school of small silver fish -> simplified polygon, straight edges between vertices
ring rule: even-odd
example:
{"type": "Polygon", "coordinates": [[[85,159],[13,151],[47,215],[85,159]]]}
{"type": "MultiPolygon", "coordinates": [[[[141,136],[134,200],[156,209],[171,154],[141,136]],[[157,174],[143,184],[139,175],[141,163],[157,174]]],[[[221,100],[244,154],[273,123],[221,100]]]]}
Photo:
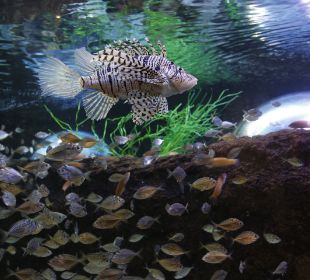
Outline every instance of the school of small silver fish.
{"type": "MultiPolygon", "coordinates": [[[[143,182],[134,188],[134,192],[127,187],[132,175],[130,172],[108,174],[107,180],[102,182],[102,191],[93,189],[81,195],[80,191],[94,176],[107,171],[108,157],[92,158],[93,165],[86,168],[81,157],[82,150],[92,147],[97,140],[89,138],[82,139],[69,132],[60,136],[61,143],[57,147],[48,149],[46,156],[36,161],[22,161],[17,167],[14,157],[32,153],[32,148],[22,145],[11,152],[11,156],[0,155],[0,221],[14,221],[10,223],[3,223],[0,227],[0,265],[7,264],[7,277],[14,277],[21,280],[88,279],[98,280],[103,279],[192,279],[191,274],[196,271],[196,263],[192,261],[192,255],[199,254],[199,263],[210,267],[210,273],[205,279],[223,280],[229,277],[229,271],[219,269],[219,265],[225,262],[232,262],[235,252],[242,246],[249,246],[263,240],[272,246],[277,246],[282,240],[276,233],[262,231],[258,234],[247,227],[245,223],[237,217],[225,217],[214,219],[213,205],[219,200],[228,181],[235,185],[244,185],[249,179],[241,175],[231,178],[225,173],[212,176],[212,169],[239,166],[238,156],[242,151],[239,146],[230,150],[226,157],[218,157],[202,143],[189,144],[186,151],[196,153],[192,161],[195,165],[207,167],[210,172],[205,176],[189,181],[187,172],[181,165],[175,166],[170,170],[166,170],[167,183],[175,181],[183,195],[187,187],[190,193],[197,196],[199,207],[192,205],[183,198],[179,200],[167,200],[161,204],[161,209],[152,209],[152,200],[164,196],[168,187],[161,185],[156,186],[143,182]],[[183,229],[167,232],[167,221],[177,220],[181,221],[184,217],[201,214],[205,219],[206,223],[198,225],[203,235],[203,240],[196,240],[198,247],[194,253],[189,245],[190,236],[186,224],[183,229]],[[64,204],[57,208],[51,195],[52,189],[41,183],[51,172],[58,177],[53,187],[64,190],[64,204]],[[11,267],[12,256],[22,256],[26,264],[33,260],[33,267],[20,264],[15,267],[11,267]],[[142,214],[139,211],[140,206],[150,203],[150,211],[142,214]],[[155,233],[156,237],[153,246],[146,248],[143,244],[154,238],[155,233]],[[134,276],[131,272],[133,263],[141,267],[135,270],[139,276],[134,276]],[[108,185],[115,186],[107,194],[104,188],[108,185]],[[35,269],[37,260],[42,269],[35,269]]],[[[236,124],[214,117],[213,122],[217,128],[204,137],[219,137],[225,141],[233,141],[233,134],[222,135],[222,131],[234,128],[236,124]]],[[[282,261],[271,274],[283,276],[287,272],[288,266],[287,261],[282,261]]],[[[145,155],[140,161],[144,167],[157,160],[155,155],[145,155]],[[150,162],[145,165],[145,157],[150,162]]],[[[116,145],[124,145],[134,137],[130,135],[114,138],[116,145]]],[[[296,168],[303,166],[299,158],[283,159],[296,168]]],[[[159,151],[163,140],[156,138],[152,144],[151,152],[159,151]]],[[[247,271],[247,260],[241,260],[238,270],[241,275],[247,271]]],[[[0,133],[0,138],[5,139],[15,133],[23,133],[20,128],[11,133],[0,133]]],[[[45,139],[50,134],[40,131],[33,136],[38,139],[45,139]]]]}

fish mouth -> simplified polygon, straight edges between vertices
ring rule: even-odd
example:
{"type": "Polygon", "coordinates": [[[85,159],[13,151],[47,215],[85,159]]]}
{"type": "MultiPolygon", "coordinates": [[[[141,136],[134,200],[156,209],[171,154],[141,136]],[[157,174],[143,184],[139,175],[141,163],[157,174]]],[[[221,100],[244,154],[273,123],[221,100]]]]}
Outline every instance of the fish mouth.
{"type": "Polygon", "coordinates": [[[197,85],[198,79],[192,75],[188,74],[188,78],[187,81],[184,86],[182,90],[182,92],[187,91],[191,89],[195,86],[197,85]]]}

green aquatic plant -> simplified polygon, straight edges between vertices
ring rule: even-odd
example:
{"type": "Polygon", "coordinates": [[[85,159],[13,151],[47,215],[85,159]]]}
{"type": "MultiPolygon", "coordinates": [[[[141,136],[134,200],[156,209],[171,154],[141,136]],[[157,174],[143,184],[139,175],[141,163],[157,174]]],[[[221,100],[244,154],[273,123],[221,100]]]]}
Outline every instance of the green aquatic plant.
{"type": "MultiPolygon", "coordinates": [[[[164,140],[161,146],[160,155],[166,155],[172,152],[181,152],[186,144],[195,142],[197,138],[201,137],[207,130],[213,127],[212,122],[212,118],[239,96],[240,92],[236,93],[229,93],[225,89],[217,96],[210,95],[195,91],[189,93],[187,101],[185,105],[180,104],[166,114],[156,116],[151,120],[145,123],[141,126],[133,125],[131,113],[117,118],[106,118],[104,122],[102,135],[98,134],[98,129],[94,121],[91,122],[91,132],[99,139],[111,143],[110,148],[113,155],[121,156],[130,155],[141,155],[143,151],[151,148],[151,143],[158,138],[164,140]],[[115,136],[131,136],[131,140],[123,145],[115,145],[115,136]],[[111,127],[115,129],[110,131],[111,127]]],[[[56,117],[46,105],[45,108],[51,117],[59,126],[62,129],[74,132],[79,130],[80,126],[88,121],[89,119],[78,120],[81,108],[79,103],[75,117],[75,130],[71,125],[56,117]]]]}
{"type": "Polygon", "coordinates": [[[116,127],[110,134],[110,141],[113,142],[115,136],[126,136],[131,135],[135,136],[133,140],[129,141],[124,145],[114,147],[112,153],[120,155],[136,155],[139,151],[137,147],[148,145],[148,149],[154,140],[159,138],[165,141],[161,144],[160,155],[166,155],[172,152],[181,152],[186,144],[195,142],[196,139],[202,136],[209,129],[213,127],[212,123],[212,119],[218,112],[239,96],[240,92],[236,93],[227,93],[226,89],[215,98],[211,95],[208,95],[193,91],[188,95],[188,99],[185,105],[180,104],[166,114],[162,115],[158,115],[153,119],[145,123],[141,126],[131,126],[131,114],[121,117],[113,119],[106,119],[105,123],[103,136],[106,140],[106,131],[108,126],[116,125],[116,127]]]}

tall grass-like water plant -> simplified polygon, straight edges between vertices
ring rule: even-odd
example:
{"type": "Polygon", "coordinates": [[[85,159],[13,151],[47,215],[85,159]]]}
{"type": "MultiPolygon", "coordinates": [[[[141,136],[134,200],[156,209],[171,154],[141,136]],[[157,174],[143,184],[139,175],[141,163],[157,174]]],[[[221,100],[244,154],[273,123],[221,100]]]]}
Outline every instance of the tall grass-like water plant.
{"type": "MultiPolygon", "coordinates": [[[[97,137],[111,144],[110,147],[112,154],[119,156],[132,155],[141,155],[146,149],[151,147],[151,143],[158,138],[163,140],[160,150],[160,155],[167,155],[172,152],[182,152],[185,145],[189,143],[193,143],[198,138],[202,136],[205,132],[213,127],[212,118],[239,96],[240,92],[236,93],[229,93],[226,89],[216,97],[198,92],[193,91],[189,93],[187,103],[183,106],[180,104],[166,114],[157,115],[151,120],[145,123],[142,126],[132,125],[132,113],[116,118],[107,118],[106,117],[101,138],[96,127],[96,123],[92,120],[91,127],[92,133],[97,137]],[[134,137],[124,145],[116,145],[114,140],[116,136],[127,136],[130,135],[134,137]],[[112,131],[108,133],[110,127],[115,127],[112,131]]],[[[88,119],[79,120],[80,105],[79,103],[75,118],[75,130],[73,130],[71,125],[57,118],[46,105],[46,109],[54,121],[58,124],[60,128],[73,132],[78,131],[81,125],[88,121],[88,119]]]]}

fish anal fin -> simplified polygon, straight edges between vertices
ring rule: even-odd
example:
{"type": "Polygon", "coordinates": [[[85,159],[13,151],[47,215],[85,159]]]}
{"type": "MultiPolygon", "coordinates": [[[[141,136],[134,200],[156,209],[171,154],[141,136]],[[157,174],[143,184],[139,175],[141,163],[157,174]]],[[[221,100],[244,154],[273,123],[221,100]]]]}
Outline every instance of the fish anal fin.
{"type": "Polygon", "coordinates": [[[112,107],[113,105],[117,103],[119,99],[115,97],[111,97],[107,95],[106,95],[102,92],[97,91],[95,92],[91,92],[86,94],[83,98],[83,105],[86,112],[87,117],[93,120],[99,120],[105,118],[107,114],[112,107]]]}

